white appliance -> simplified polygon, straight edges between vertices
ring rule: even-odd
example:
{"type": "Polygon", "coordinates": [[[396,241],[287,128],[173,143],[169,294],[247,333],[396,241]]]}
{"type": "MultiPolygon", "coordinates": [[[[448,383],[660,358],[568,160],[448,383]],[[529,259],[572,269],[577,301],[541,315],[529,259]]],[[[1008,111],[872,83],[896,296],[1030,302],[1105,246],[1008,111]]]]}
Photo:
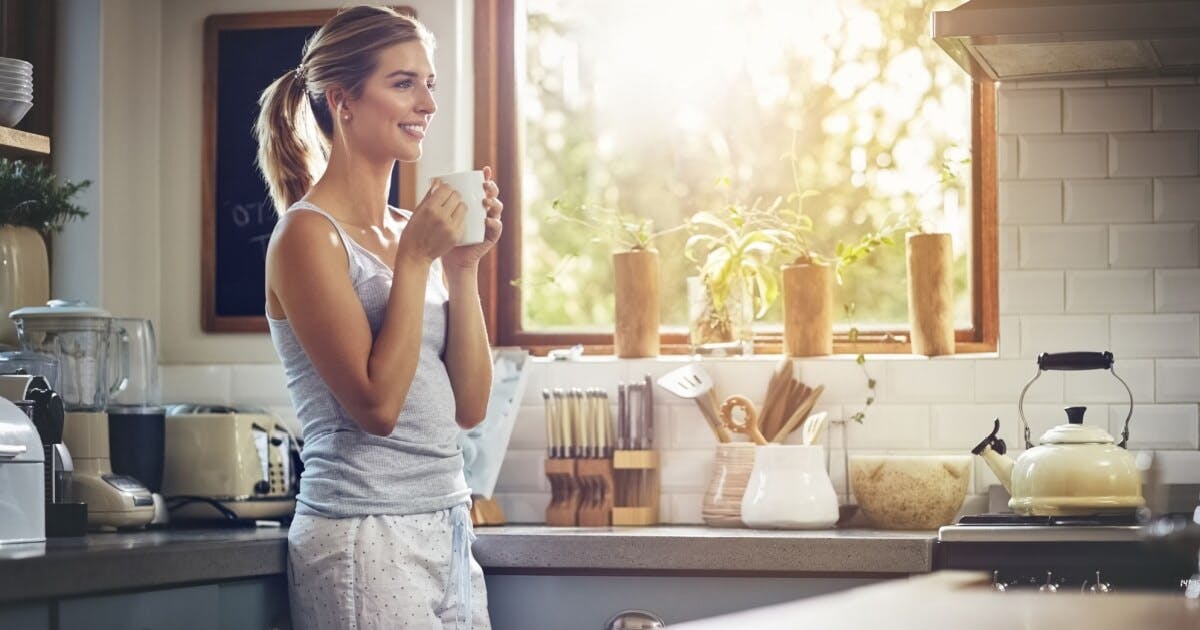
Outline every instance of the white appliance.
{"type": "Polygon", "coordinates": [[[45,480],[44,455],[40,436],[32,421],[21,409],[7,399],[0,398],[0,544],[35,542],[45,541],[45,480]]]}
{"type": "Polygon", "coordinates": [[[295,439],[283,423],[270,414],[231,407],[177,404],[167,406],[162,493],[171,509],[171,518],[216,519],[269,519],[287,517],[294,512],[298,482],[293,453],[298,451],[295,439]]]}

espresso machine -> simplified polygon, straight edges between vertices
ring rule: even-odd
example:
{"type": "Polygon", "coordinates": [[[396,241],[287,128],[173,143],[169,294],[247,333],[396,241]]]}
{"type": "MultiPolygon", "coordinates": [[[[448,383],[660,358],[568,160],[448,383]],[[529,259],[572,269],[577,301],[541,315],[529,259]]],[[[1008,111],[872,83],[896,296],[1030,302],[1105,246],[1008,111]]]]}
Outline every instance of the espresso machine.
{"type": "Polygon", "coordinates": [[[51,300],[46,307],[24,307],[9,314],[15,323],[22,350],[40,352],[51,355],[59,362],[59,393],[65,406],[63,438],[74,464],[71,487],[73,499],[87,503],[87,525],[95,530],[146,526],[154,517],[154,502],[150,492],[138,479],[114,473],[111,468],[107,406],[109,398],[126,387],[125,358],[119,355],[110,361],[109,352],[122,352],[122,345],[112,346],[113,318],[108,312],[79,302],[51,300]]]}

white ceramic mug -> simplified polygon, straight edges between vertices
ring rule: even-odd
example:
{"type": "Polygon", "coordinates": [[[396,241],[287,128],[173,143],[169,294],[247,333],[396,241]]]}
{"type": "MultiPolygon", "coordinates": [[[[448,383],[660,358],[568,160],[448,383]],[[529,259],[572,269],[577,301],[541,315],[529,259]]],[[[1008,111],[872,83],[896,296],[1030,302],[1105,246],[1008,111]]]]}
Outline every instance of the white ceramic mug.
{"type": "Polygon", "coordinates": [[[463,236],[458,245],[470,245],[484,242],[486,210],[484,203],[484,179],[482,170],[474,170],[442,175],[437,178],[458,192],[467,209],[464,225],[463,236]]]}
{"type": "Polygon", "coordinates": [[[756,447],[754,467],[741,504],[742,521],[750,528],[821,529],[833,527],[839,518],[838,500],[824,464],[824,450],[823,446],[773,445],[756,447]]]}

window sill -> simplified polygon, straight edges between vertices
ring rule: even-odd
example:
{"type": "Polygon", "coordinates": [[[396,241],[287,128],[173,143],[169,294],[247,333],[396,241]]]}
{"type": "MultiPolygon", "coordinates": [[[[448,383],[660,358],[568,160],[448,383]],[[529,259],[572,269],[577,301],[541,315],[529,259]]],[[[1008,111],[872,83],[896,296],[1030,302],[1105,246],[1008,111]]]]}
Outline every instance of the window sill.
{"type": "MultiPolygon", "coordinates": [[[[699,356],[688,354],[686,346],[679,352],[671,353],[666,346],[658,357],[620,358],[614,355],[610,346],[604,351],[603,347],[587,346],[584,354],[576,358],[558,359],[547,356],[545,352],[535,353],[533,360],[538,363],[616,363],[624,361],[649,361],[663,363],[684,363],[696,360],[707,361],[730,361],[750,363],[775,363],[786,357],[780,353],[759,353],[751,355],[729,356],[699,356]]],[[[944,361],[994,359],[999,357],[998,351],[961,352],[951,355],[932,357],[907,353],[868,353],[864,355],[868,362],[885,361],[944,361]]],[[[831,355],[800,357],[792,357],[792,361],[814,361],[853,362],[857,360],[857,354],[837,353],[831,355]]]]}

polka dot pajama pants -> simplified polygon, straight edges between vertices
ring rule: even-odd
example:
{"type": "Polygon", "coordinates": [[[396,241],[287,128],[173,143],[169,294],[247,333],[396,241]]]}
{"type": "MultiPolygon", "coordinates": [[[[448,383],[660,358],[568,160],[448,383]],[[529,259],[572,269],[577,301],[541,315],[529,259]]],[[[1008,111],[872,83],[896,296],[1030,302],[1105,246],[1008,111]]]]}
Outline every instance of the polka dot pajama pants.
{"type": "Polygon", "coordinates": [[[449,510],[405,516],[385,515],[336,519],[297,514],[288,532],[289,591],[292,625],[297,630],[368,630],[421,629],[490,630],[483,572],[468,551],[472,536],[465,505],[449,510]],[[469,567],[467,580],[461,580],[458,567],[469,567]],[[469,609],[461,603],[465,595],[470,601],[469,609]]]}

